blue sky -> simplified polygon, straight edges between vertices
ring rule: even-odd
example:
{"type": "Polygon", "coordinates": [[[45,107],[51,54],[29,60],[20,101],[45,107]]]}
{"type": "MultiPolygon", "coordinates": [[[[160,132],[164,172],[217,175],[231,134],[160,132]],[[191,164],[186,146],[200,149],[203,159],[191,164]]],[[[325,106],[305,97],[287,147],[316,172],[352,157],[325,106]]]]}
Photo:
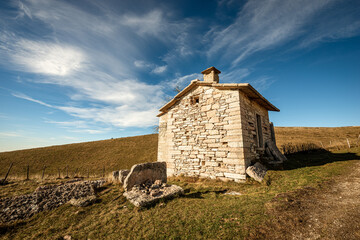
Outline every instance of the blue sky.
{"type": "Polygon", "coordinates": [[[220,82],[249,82],[282,112],[269,114],[275,126],[360,126],[360,1],[329,0],[213,1],[73,1],[31,0],[26,1],[0,1],[0,151],[139,135],[152,133],[158,121],[156,117],[158,110],[175,93],[173,89],[177,86],[183,88],[194,79],[202,77],[200,72],[213,65],[221,70],[220,82]]]}

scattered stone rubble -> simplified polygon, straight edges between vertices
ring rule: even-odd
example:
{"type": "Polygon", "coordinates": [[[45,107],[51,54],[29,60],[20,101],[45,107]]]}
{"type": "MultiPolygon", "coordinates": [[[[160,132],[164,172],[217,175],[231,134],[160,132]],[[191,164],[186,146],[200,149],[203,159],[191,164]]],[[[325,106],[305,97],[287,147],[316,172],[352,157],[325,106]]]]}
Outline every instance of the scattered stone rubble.
{"type": "Polygon", "coordinates": [[[257,181],[260,182],[264,179],[265,176],[267,171],[266,167],[261,164],[262,163],[256,162],[254,165],[250,166],[246,169],[246,173],[252,178],[257,181]]]}
{"type": "Polygon", "coordinates": [[[145,183],[140,185],[134,185],[131,191],[124,192],[124,195],[131,203],[137,207],[143,207],[148,206],[156,202],[161,199],[166,199],[176,197],[184,194],[184,190],[180,187],[176,185],[169,185],[164,183],[160,180],[156,180],[153,184],[150,180],[145,183]]]}
{"type": "Polygon", "coordinates": [[[70,201],[70,203],[76,206],[86,206],[94,202],[96,198],[94,189],[101,187],[105,182],[105,180],[97,180],[95,181],[71,181],[56,185],[40,186],[31,194],[0,199],[0,222],[3,223],[15,220],[24,219],[28,218],[39,212],[56,208],[70,201]]]}
{"type": "Polygon", "coordinates": [[[166,168],[166,163],[162,162],[157,162],[153,163],[147,163],[134,165],[131,169],[130,172],[126,178],[123,185],[125,190],[124,196],[134,205],[138,207],[143,207],[148,206],[156,202],[161,199],[166,199],[175,197],[184,194],[184,190],[180,187],[176,185],[169,185],[165,182],[167,182],[166,168]]]}

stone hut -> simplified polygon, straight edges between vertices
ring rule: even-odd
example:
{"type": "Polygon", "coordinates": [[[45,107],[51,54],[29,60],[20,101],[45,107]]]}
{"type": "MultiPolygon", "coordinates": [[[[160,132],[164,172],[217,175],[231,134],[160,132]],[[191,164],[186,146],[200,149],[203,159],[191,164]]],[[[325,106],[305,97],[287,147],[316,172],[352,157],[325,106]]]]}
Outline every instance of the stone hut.
{"type": "Polygon", "coordinates": [[[275,140],[272,124],[269,120],[268,111],[280,111],[267,100],[248,83],[223,83],[219,83],[219,77],[220,71],[214,67],[210,67],[202,72],[204,80],[194,80],[171,100],[160,109],[159,120],[159,130],[158,161],[167,162],[167,172],[168,176],[184,175],[189,176],[206,177],[214,179],[242,181],[246,178],[246,168],[261,158],[265,153],[265,143],[275,140]]]}

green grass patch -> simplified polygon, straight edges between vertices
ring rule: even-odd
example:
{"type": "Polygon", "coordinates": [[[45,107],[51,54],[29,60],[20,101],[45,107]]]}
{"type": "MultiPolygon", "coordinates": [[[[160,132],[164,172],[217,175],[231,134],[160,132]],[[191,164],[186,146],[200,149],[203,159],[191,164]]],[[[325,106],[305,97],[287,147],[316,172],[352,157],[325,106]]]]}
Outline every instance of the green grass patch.
{"type": "MultiPolygon", "coordinates": [[[[185,191],[185,196],[167,201],[161,202],[150,208],[138,209],[129,204],[122,195],[123,191],[119,185],[109,184],[99,194],[99,201],[94,205],[83,208],[79,208],[66,204],[57,209],[41,213],[28,220],[1,226],[1,239],[57,239],[69,234],[75,239],[193,239],[197,238],[214,239],[243,239],[257,226],[265,223],[271,217],[266,214],[266,204],[274,198],[277,194],[289,192],[309,186],[316,188],[324,182],[349,171],[355,162],[360,159],[360,148],[347,151],[323,152],[289,155],[289,162],[285,164],[285,170],[269,170],[264,183],[258,183],[249,179],[245,183],[223,182],[212,180],[188,178],[172,178],[170,183],[182,186],[185,191]],[[223,191],[236,191],[243,194],[239,196],[224,195],[223,191]]],[[[32,188],[33,182],[25,182],[24,187],[20,187],[21,181],[12,187],[20,189],[18,193],[25,193],[32,188]]]]}

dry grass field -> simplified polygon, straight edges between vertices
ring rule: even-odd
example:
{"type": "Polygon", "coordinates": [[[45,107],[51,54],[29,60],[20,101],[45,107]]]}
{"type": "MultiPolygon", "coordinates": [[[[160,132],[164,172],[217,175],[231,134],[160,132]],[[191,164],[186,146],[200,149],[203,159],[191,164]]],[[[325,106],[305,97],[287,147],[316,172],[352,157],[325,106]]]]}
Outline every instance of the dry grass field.
{"type": "MultiPolygon", "coordinates": [[[[347,139],[354,143],[350,149],[344,145],[341,150],[333,149],[317,151],[305,151],[288,155],[289,161],[284,164],[284,169],[268,171],[265,181],[259,183],[249,179],[244,183],[227,183],[211,180],[191,178],[171,178],[169,183],[179,185],[185,189],[185,196],[162,202],[151,207],[143,209],[134,208],[122,195],[123,191],[121,185],[109,183],[97,193],[99,200],[92,206],[80,208],[66,204],[54,210],[42,212],[29,219],[6,224],[0,224],[0,239],[62,239],[66,235],[70,235],[74,239],[227,239],[269,239],[292,238],[292,234],[300,229],[307,231],[309,211],[319,205],[307,208],[311,202],[318,204],[319,193],[325,189],[330,189],[336,178],[340,180],[359,164],[360,156],[360,147],[356,147],[356,138],[359,134],[360,127],[347,127],[345,128],[276,128],[278,146],[289,143],[294,144],[313,143],[335,139],[347,139]],[[240,196],[225,195],[226,190],[241,192],[240,196]],[[270,232],[277,228],[278,232],[270,232]],[[303,197],[294,199],[298,195],[303,197]]],[[[89,168],[100,176],[104,164],[107,172],[115,169],[128,168],[137,162],[156,161],[157,134],[136,137],[108,140],[2,153],[0,153],[1,174],[4,174],[10,162],[14,162],[14,174],[8,185],[0,186],[0,198],[30,193],[39,185],[56,183],[60,181],[48,176],[44,180],[32,179],[28,181],[20,180],[24,172],[24,165],[30,164],[31,168],[40,170],[43,165],[49,166],[49,172],[67,166],[89,168]]],[[[349,234],[360,234],[351,228],[341,228],[349,234]]],[[[325,234],[330,225],[320,225],[325,234]]],[[[351,221],[356,224],[357,218],[352,217],[351,221]]],[[[327,238],[327,235],[320,235],[320,239],[327,238]]],[[[336,194],[334,200],[338,200],[336,194]]]]}
{"type": "Polygon", "coordinates": [[[138,163],[155,161],[157,154],[157,134],[122,138],[72,144],[39,148],[24,150],[0,153],[0,176],[4,176],[11,162],[15,163],[9,176],[15,178],[24,178],[26,175],[26,166],[29,165],[30,169],[30,177],[41,177],[43,167],[46,166],[45,173],[46,177],[55,177],[58,173],[58,169],[60,169],[62,177],[66,174],[66,168],[68,165],[68,173],[71,178],[74,175],[83,176],[87,176],[89,170],[90,176],[97,177],[101,177],[104,167],[106,173],[116,170],[123,169],[128,169],[133,165],[138,163]]]}
{"type": "Polygon", "coordinates": [[[347,139],[352,147],[359,146],[360,144],[360,127],[356,126],[357,127],[332,127],[334,128],[326,127],[275,127],[275,130],[277,145],[280,149],[283,144],[294,144],[294,145],[306,143],[312,143],[320,147],[328,149],[331,148],[337,149],[346,147],[348,146],[347,139]]]}
{"type": "MultiPolygon", "coordinates": [[[[43,166],[46,166],[45,173],[45,177],[54,177],[58,175],[58,168],[61,172],[61,176],[66,175],[66,168],[68,165],[68,173],[70,177],[75,175],[87,177],[88,171],[90,176],[97,177],[102,176],[104,167],[107,174],[114,170],[123,169],[127,169],[136,163],[156,161],[157,155],[157,134],[148,135],[97,141],[63,145],[0,153],[0,178],[4,176],[11,162],[15,163],[14,164],[9,177],[20,179],[26,177],[26,166],[30,165],[30,177],[41,178],[43,166]]],[[[360,127],[349,127],[327,128],[316,127],[312,128],[308,127],[275,127],[277,145],[281,150],[284,145],[298,146],[311,143],[317,148],[322,148],[338,150],[347,148],[347,138],[353,148],[360,145],[360,127]]]]}

